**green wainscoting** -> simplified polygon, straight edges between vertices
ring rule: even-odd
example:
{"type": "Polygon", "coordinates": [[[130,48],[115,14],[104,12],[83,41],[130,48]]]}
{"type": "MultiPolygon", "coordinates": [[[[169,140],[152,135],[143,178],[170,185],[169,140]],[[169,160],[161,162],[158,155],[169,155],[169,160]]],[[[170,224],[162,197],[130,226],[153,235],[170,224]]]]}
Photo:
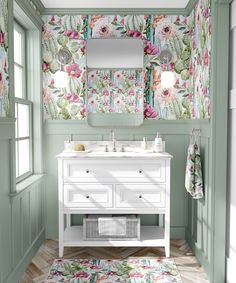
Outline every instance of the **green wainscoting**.
{"type": "Polygon", "coordinates": [[[13,193],[14,189],[14,170],[15,164],[12,164],[12,141],[14,138],[14,133],[15,129],[14,124],[14,119],[1,119],[0,122],[0,283],[17,283],[22,273],[33,257],[45,237],[44,220],[44,188],[42,175],[38,177],[36,182],[29,183],[25,190],[13,193]]]}

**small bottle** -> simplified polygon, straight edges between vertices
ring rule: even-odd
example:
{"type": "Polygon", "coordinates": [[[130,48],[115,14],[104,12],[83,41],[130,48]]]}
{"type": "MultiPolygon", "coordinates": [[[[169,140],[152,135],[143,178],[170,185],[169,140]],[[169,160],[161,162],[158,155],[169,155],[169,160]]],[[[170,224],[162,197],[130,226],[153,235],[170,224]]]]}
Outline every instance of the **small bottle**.
{"type": "Polygon", "coordinates": [[[158,133],[157,133],[156,137],[154,141],[153,147],[153,151],[157,153],[162,152],[162,138],[160,137],[158,133]]]}
{"type": "Polygon", "coordinates": [[[142,149],[146,150],[147,148],[147,137],[143,137],[143,142],[142,140],[141,145],[142,149]]]}
{"type": "Polygon", "coordinates": [[[72,150],[71,141],[69,140],[65,141],[64,142],[64,150],[67,151],[71,151],[72,150]]]}

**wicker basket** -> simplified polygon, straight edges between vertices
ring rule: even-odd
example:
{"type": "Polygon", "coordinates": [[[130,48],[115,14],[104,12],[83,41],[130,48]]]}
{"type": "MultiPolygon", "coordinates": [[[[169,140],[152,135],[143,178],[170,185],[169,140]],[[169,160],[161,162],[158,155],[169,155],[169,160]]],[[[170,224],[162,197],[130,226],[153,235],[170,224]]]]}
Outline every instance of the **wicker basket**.
{"type": "Polygon", "coordinates": [[[83,240],[95,241],[110,240],[140,240],[140,217],[137,215],[86,215],[83,219],[83,240]],[[100,221],[105,218],[109,220],[111,224],[116,225],[117,222],[116,222],[119,217],[123,219],[123,221],[125,220],[126,229],[125,230],[125,234],[123,235],[117,235],[113,233],[112,235],[103,235],[99,233],[99,221],[100,221]],[[112,223],[113,221],[114,219],[114,223],[112,223]]]}

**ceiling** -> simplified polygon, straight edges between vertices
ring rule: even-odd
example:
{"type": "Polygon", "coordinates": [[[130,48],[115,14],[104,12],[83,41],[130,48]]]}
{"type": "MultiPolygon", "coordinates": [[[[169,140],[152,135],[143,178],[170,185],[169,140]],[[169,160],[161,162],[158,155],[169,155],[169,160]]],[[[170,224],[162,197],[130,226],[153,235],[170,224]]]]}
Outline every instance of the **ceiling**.
{"type": "Polygon", "coordinates": [[[174,8],[185,8],[189,1],[190,0],[59,0],[61,1],[55,0],[41,0],[41,1],[45,7],[46,8],[69,8],[67,9],[76,8],[124,8],[122,9],[129,8],[153,8],[162,9],[169,8],[167,9],[174,8]]]}

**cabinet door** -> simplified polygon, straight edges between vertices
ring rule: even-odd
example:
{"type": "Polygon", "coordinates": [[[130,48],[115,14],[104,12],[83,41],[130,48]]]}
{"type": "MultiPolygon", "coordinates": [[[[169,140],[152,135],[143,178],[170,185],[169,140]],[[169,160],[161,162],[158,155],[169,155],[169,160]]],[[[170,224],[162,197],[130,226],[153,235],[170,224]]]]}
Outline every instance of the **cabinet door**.
{"type": "Polygon", "coordinates": [[[112,195],[112,187],[114,186],[107,184],[67,184],[65,185],[64,186],[64,207],[71,208],[106,208],[111,207],[113,206],[112,195]]]}
{"type": "Polygon", "coordinates": [[[144,184],[116,184],[115,206],[118,208],[164,208],[166,204],[166,188],[165,184],[149,184],[144,183],[144,184]]]}

